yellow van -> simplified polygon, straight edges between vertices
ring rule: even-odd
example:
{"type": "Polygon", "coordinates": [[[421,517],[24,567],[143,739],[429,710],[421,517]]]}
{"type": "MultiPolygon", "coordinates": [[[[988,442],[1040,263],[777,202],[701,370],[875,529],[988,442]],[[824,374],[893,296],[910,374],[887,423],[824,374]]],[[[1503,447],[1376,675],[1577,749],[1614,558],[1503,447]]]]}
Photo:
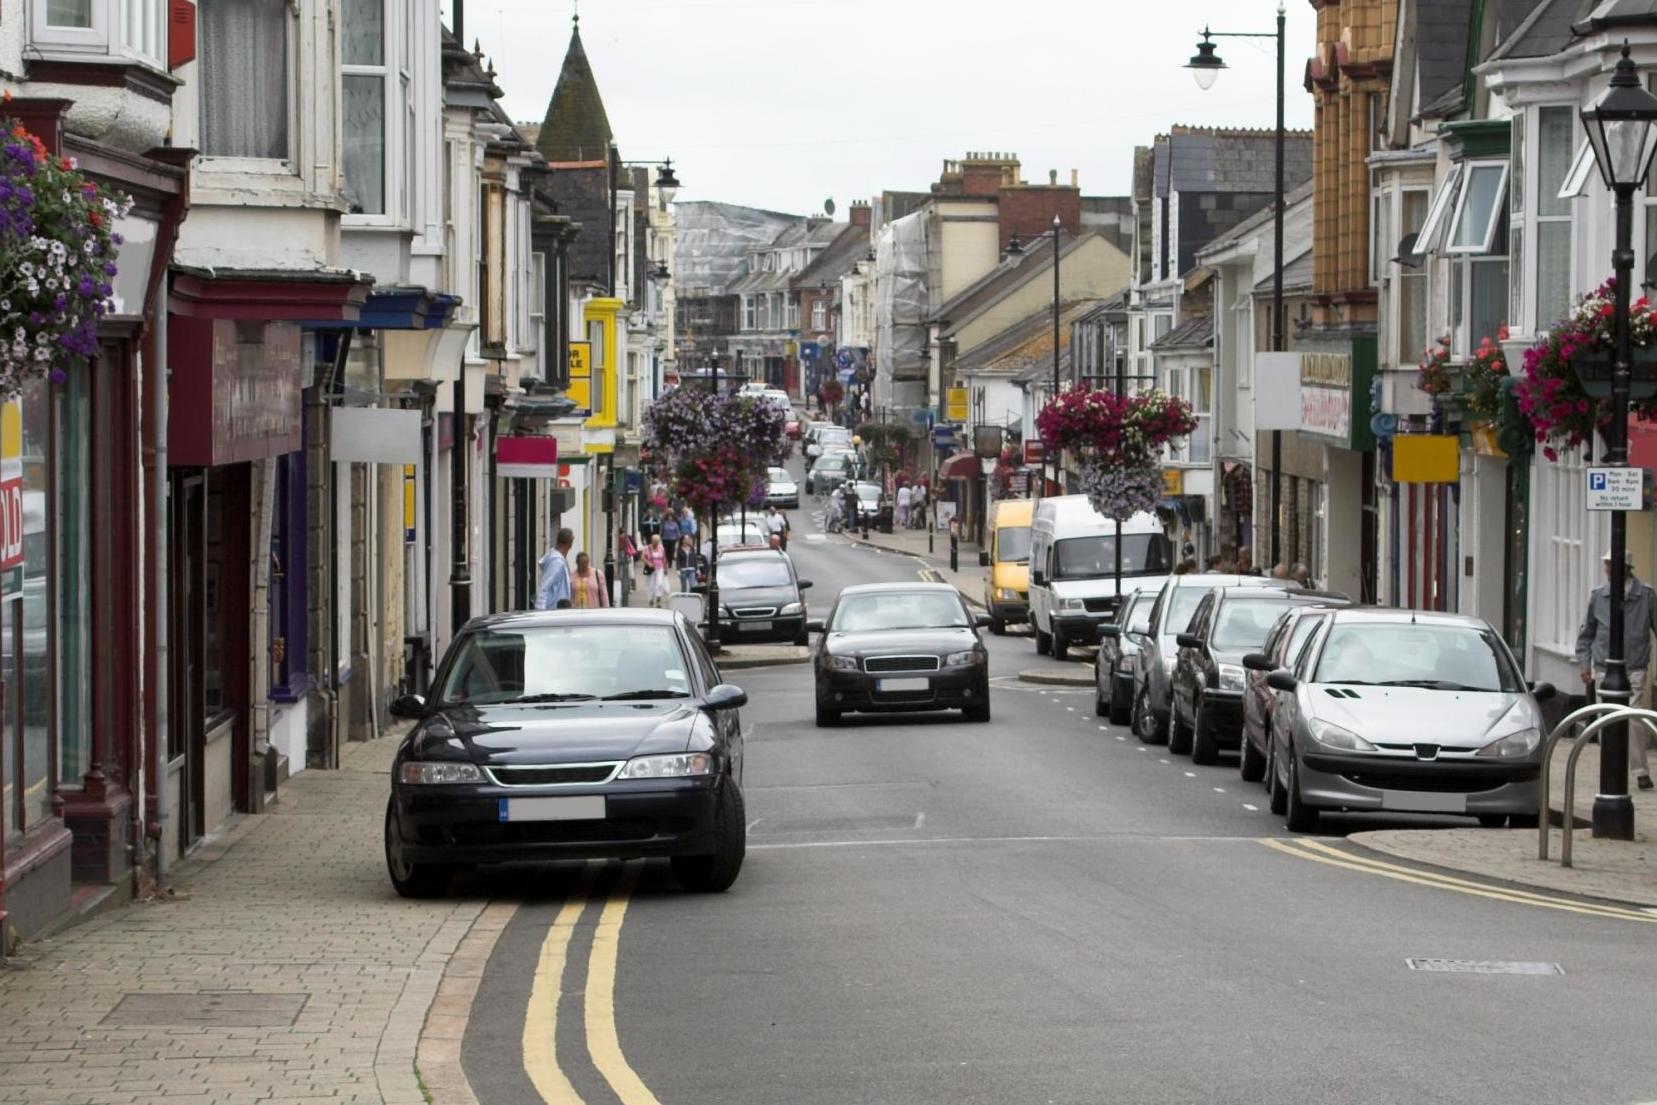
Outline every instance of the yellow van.
{"type": "Polygon", "coordinates": [[[999,500],[992,504],[987,526],[988,546],[980,552],[980,564],[986,569],[984,601],[990,616],[992,633],[1004,635],[1007,625],[1028,621],[1028,571],[1034,501],[1029,499],[999,500]]]}

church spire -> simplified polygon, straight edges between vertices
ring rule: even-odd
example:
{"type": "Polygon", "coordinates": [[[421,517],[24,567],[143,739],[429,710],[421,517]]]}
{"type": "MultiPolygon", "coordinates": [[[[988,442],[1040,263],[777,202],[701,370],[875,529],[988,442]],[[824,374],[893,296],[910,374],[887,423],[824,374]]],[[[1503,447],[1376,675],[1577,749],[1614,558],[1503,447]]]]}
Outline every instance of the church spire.
{"type": "Polygon", "coordinates": [[[603,160],[607,158],[613,137],[597,84],[581,40],[578,9],[572,17],[572,32],[560,75],[548,106],[536,146],[549,162],[560,163],[603,160]]]}

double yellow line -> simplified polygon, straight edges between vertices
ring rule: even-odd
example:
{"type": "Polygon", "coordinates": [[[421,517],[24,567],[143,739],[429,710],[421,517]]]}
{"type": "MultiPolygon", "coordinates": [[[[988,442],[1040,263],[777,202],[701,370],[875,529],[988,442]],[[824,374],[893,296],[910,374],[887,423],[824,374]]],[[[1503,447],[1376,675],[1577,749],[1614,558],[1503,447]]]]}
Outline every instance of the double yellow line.
{"type": "MultiPolygon", "coordinates": [[[[588,863],[574,892],[560,909],[543,942],[536,967],[522,1033],[523,1061],[527,1076],[546,1105],[585,1105],[558,1061],[557,1044],[558,1009],[571,940],[591,898],[598,864],[588,863]]],[[[622,1054],[615,1017],[615,984],[620,932],[639,870],[638,863],[624,864],[621,877],[603,902],[593,934],[583,1001],[585,1038],[591,1062],[623,1105],[661,1105],[622,1054]]]]}
{"type": "Polygon", "coordinates": [[[1657,916],[1637,909],[1549,895],[1470,880],[1366,858],[1314,840],[1261,839],[1260,843],[1274,850],[1299,858],[1403,882],[1495,900],[1592,916],[1652,924],[1657,923],[1657,916]]]}

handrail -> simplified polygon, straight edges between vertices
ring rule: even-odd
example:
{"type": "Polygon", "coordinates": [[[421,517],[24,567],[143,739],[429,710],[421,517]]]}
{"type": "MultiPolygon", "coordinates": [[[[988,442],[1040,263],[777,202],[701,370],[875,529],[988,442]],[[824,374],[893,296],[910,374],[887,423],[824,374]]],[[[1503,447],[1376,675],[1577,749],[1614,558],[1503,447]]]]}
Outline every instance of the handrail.
{"type": "MultiPolygon", "coordinates": [[[[1558,723],[1544,740],[1540,758],[1542,768],[1539,783],[1539,815],[1538,820],[1540,829],[1538,859],[1548,860],[1549,843],[1548,826],[1550,815],[1551,774],[1549,767],[1554,748],[1559,740],[1566,735],[1567,730],[1587,716],[1607,713],[1625,707],[1612,703],[1590,703],[1569,714],[1558,723]]],[[[1571,816],[1568,804],[1565,817],[1571,816]]]]}
{"type": "Polygon", "coordinates": [[[1562,811],[1562,831],[1561,866],[1572,867],[1572,846],[1574,827],[1574,792],[1577,762],[1590,737],[1609,726],[1627,721],[1637,721],[1657,736],[1657,712],[1619,704],[1602,703],[1582,708],[1561,721],[1545,742],[1541,764],[1539,834],[1539,859],[1548,859],[1550,766],[1552,749],[1567,727],[1581,717],[1592,714],[1601,714],[1575,735],[1567,762],[1562,811]]]}

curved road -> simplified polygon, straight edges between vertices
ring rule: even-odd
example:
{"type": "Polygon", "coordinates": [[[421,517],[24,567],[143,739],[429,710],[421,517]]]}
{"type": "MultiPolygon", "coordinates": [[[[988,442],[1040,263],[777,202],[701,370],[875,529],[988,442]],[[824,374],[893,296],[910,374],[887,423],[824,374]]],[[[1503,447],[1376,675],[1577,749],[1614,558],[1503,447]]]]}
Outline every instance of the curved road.
{"type": "MultiPolygon", "coordinates": [[[[747,797],[751,851],[732,891],[702,898],[678,892],[663,865],[599,863],[491,877],[491,893],[522,902],[489,961],[463,1045],[463,1064],[482,1105],[768,1105],[1274,1102],[1412,1103],[1642,1102],[1657,1098],[1650,1044],[1657,977],[1657,917],[1482,884],[1361,857],[1339,835],[1377,822],[1329,817],[1324,838],[1294,838],[1266,811],[1263,791],[1239,780],[1234,761],[1201,769],[1093,716],[1091,692],[1018,683],[1016,673],[1040,664],[1027,637],[989,638],[995,687],[991,725],[964,725],[954,717],[858,720],[828,731],[813,727],[809,666],[733,673],[750,693],[747,797]],[[1496,974],[1410,970],[1408,958],[1559,964],[1563,974],[1496,974]]],[[[917,578],[918,562],[837,538],[809,537],[809,509],[795,512],[794,557],[819,612],[850,582],[917,578]]]]}

